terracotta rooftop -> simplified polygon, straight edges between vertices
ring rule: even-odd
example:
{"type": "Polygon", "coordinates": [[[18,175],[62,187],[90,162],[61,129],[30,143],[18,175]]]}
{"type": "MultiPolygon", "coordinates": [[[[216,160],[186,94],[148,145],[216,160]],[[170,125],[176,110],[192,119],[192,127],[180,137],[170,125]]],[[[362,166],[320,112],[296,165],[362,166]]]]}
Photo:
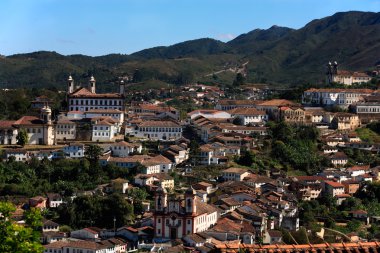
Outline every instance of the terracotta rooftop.
{"type": "Polygon", "coordinates": [[[235,108],[228,111],[231,115],[266,115],[266,112],[261,110],[257,110],[256,108],[235,108]]]}
{"type": "Polygon", "coordinates": [[[73,97],[78,98],[82,97],[85,98],[119,98],[123,97],[119,94],[117,93],[105,93],[99,94],[90,92],[88,89],[84,88],[80,88],[80,89],[69,95],[69,97],[73,97]]]}
{"type": "Polygon", "coordinates": [[[224,105],[255,105],[263,101],[259,100],[221,100],[220,99],[219,104],[224,105]]]}
{"type": "Polygon", "coordinates": [[[274,99],[270,100],[264,101],[258,105],[262,106],[294,106],[298,105],[298,104],[288,100],[284,99],[274,99]]]}
{"type": "Polygon", "coordinates": [[[39,125],[43,124],[43,121],[37,117],[33,116],[24,116],[18,120],[14,122],[14,125],[39,125]]]}
{"type": "Polygon", "coordinates": [[[279,244],[271,245],[243,244],[219,244],[215,245],[215,250],[211,252],[219,253],[237,253],[244,249],[248,253],[288,253],[304,253],[309,252],[322,253],[326,252],[333,253],[342,253],[340,252],[353,253],[378,252],[380,249],[380,242],[362,242],[360,243],[335,243],[327,244],[329,243],[317,244],[289,245],[277,245],[279,244]]]}
{"type": "Polygon", "coordinates": [[[334,188],[342,188],[345,186],[342,184],[337,182],[331,181],[325,181],[325,184],[327,184],[334,188]]]}
{"type": "Polygon", "coordinates": [[[180,125],[174,122],[170,121],[144,121],[138,125],[140,126],[138,127],[180,127],[180,125]]]}
{"type": "Polygon", "coordinates": [[[14,125],[15,121],[11,121],[3,120],[1,121],[0,122],[0,129],[6,129],[13,128],[13,123],[14,125]]]}

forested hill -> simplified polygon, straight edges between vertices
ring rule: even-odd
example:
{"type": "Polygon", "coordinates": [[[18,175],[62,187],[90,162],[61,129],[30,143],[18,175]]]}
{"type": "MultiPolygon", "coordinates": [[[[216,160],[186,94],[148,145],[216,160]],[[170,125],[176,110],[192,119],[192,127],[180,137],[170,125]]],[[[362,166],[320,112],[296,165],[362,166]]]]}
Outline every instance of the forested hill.
{"type": "Polygon", "coordinates": [[[68,73],[72,73],[77,82],[85,82],[89,74],[93,73],[103,89],[109,89],[118,76],[131,75],[138,69],[143,80],[153,79],[178,84],[197,81],[221,83],[230,84],[235,75],[234,71],[247,61],[247,82],[264,82],[276,84],[291,84],[320,83],[324,78],[324,66],[328,61],[337,60],[342,68],[350,70],[365,70],[373,68],[380,63],[380,13],[366,12],[341,12],[328,17],[312,21],[299,29],[292,29],[273,25],[270,29],[257,29],[241,35],[226,43],[208,38],[187,41],[166,47],[157,47],[140,51],[130,55],[114,54],[97,57],[78,55],[63,56],[54,52],[38,52],[14,55],[0,58],[0,87],[44,87],[53,86],[63,88],[68,73]],[[212,75],[213,71],[219,74],[212,75]]]}

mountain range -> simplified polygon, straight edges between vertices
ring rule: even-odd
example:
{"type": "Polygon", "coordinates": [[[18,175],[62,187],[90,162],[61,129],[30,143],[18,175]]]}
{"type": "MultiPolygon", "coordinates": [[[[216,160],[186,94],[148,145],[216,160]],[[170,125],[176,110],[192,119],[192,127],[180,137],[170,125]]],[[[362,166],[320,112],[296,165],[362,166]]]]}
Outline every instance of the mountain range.
{"type": "Polygon", "coordinates": [[[317,85],[324,81],[325,64],[329,61],[338,61],[340,69],[353,70],[369,70],[380,64],[380,13],[351,11],[338,13],[321,19],[313,20],[300,29],[295,29],[277,26],[273,26],[268,29],[257,29],[241,35],[226,43],[213,39],[205,38],[188,41],[165,47],[161,46],[143,50],[129,55],[113,54],[96,57],[81,55],[70,55],[66,56],[53,52],[42,51],[24,54],[13,55],[0,57],[0,87],[44,87],[53,86],[59,88],[65,87],[67,75],[71,73],[77,82],[85,82],[89,75],[93,73],[104,90],[110,89],[119,76],[133,76],[137,68],[139,73],[139,81],[158,80],[169,83],[181,84],[196,81],[210,83],[231,84],[237,72],[243,70],[246,75],[247,82],[256,83],[267,83],[276,85],[303,84],[309,83],[317,85]]]}

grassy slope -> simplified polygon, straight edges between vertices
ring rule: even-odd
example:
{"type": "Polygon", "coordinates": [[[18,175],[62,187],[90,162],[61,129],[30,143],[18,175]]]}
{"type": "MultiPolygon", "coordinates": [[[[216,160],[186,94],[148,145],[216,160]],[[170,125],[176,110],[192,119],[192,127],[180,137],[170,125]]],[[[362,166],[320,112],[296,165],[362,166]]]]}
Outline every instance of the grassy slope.
{"type": "Polygon", "coordinates": [[[368,128],[357,128],[356,131],[359,137],[364,141],[372,143],[380,143],[380,135],[368,128]]]}

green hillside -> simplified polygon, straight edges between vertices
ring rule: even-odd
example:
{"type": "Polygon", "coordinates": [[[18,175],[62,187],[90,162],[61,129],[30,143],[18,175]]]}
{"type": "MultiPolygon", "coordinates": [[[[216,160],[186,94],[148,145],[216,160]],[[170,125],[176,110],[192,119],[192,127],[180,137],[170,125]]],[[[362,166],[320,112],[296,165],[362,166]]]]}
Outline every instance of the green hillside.
{"type": "Polygon", "coordinates": [[[140,51],[130,55],[115,54],[97,57],[78,55],[63,56],[54,52],[38,52],[14,55],[0,58],[0,87],[51,87],[64,88],[67,76],[70,72],[78,84],[86,82],[90,74],[94,74],[101,90],[111,90],[118,76],[133,76],[137,68],[143,81],[152,80],[159,80],[167,83],[180,84],[197,81],[212,81],[223,84],[230,84],[235,74],[236,69],[241,68],[242,64],[248,62],[246,66],[248,82],[262,82],[279,85],[295,84],[300,85],[307,83],[318,84],[324,81],[325,63],[337,60],[341,69],[356,70],[369,70],[380,64],[380,13],[362,12],[341,12],[325,18],[314,20],[297,30],[284,27],[274,26],[266,30],[258,29],[241,35],[227,43],[207,38],[188,41],[165,47],[157,47],[140,51]]]}

